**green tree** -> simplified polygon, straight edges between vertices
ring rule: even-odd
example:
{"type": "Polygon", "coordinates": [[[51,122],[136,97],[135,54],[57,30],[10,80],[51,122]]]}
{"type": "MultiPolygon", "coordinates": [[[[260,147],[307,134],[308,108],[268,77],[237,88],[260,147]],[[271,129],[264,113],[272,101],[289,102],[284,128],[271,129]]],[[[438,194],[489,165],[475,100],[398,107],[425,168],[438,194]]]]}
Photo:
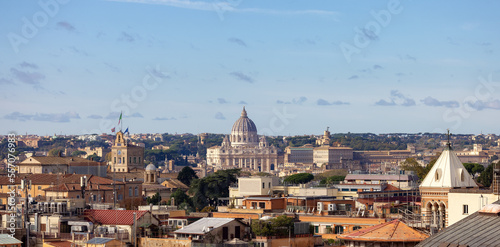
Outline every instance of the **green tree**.
{"type": "Polygon", "coordinates": [[[277,217],[270,220],[260,220],[252,221],[251,229],[253,233],[257,236],[288,236],[289,232],[294,233],[294,219],[286,216],[282,215],[277,217]]]}
{"type": "Polygon", "coordinates": [[[472,170],[473,174],[479,173],[479,174],[483,172],[485,169],[485,167],[483,165],[479,164],[475,164],[474,168],[472,170]]]}
{"type": "Polygon", "coordinates": [[[422,166],[414,159],[416,158],[408,158],[401,164],[401,168],[406,171],[412,171],[418,176],[420,181],[422,181],[426,176],[429,171],[430,171],[440,155],[441,154],[437,154],[426,166],[422,166]]]}
{"type": "Polygon", "coordinates": [[[179,173],[177,179],[188,186],[190,186],[193,179],[197,179],[199,177],[195,174],[197,173],[189,166],[185,166],[179,173]]]}
{"type": "Polygon", "coordinates": [[[327,178],[322,179],[320,182],[320,184],[324,184],[329,185],[334,184],[339,182],[344,181],[345,177],[346,176],[338,176],[334,175],[327,178]]]}
{"type": "Polygon", "coordinates": [[[97,155],[95,153],[86,157],[88,158],[86,159],[93,161],[100,161],[101,159],[101,157],[97,155]]]}
{"type": "MultiPolygon", "coordinates": [[[[493,167],[496,165],[494,164],[490,164],[480,175],[477,180],[480,183],[484,186],[486,187],[490,187],[493,180],[493,167]]],[[[496,164],[498,165],[500,162],[496,164]]]]}
{"type": "Polygon", "coordinates": [[[192,204],[191,199],[185,192],[180,189],[178,189],[173,193],[172,193],[170,197],[171,199],[174,198],[175,204],[175,205],[179,205],[185,202],[191,205],[192,204]]]}
{"type": "Polygon", "coordinates": [[[476,163],[463,163],[464,166],[469,173],[469,174],[474,175],[477,173],[480,173],[484,171],[485,169],[483,165],[476,163]]]}
{"type": "Polygon", "coordinates": [[[77,151],[72,152],[71,156],[75,157],[83,155],[84,155],[88,154],[84,151],[77,150],[77,151]]]}
{"type": "Polygon", "coordinates": [[[195,210],[200,210],[207,206],[213,206],[217,205],[218,198],[223,197],[229,197],[229,186],[237,181],[237,176],[239,175],[240,169],[229,169],[227,170],[221,170],[201,179],[194,179],[191,183],[189,191],[192,196],[193,194],[193,206],[197,209],[195,210]]]}
{"type": "Polygon", "coordinates": [[[314,178],[314,176],[312,174],[308,173],[297,173],[299,174],[295,174],[291,175],[284,179],[284,182],[288,183],[297,184],[304,184],[309,182],[313,180],[314,178]]]}
{"type": "Polygon", "coordinates": [[[161,197],[159,193],[158,192],[151,197],[147,197],[146,200],[147,204],[150,205],[148,204],[158,205],[161,200],[161,197]]]}
{"type": "Polygon", "coordinates": [[[52,148],[50,151],[49,149],[48,156],[58,156],[64,152],[64,147],[58,147],[56,148],[52,148]]]}

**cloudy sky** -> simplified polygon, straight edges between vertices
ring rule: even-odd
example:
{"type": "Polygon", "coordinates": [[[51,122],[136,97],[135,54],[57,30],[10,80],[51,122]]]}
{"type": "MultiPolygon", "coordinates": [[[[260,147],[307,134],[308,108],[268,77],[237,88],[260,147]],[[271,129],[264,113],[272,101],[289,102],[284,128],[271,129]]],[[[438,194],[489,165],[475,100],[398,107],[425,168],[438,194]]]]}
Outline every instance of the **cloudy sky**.
{"type": "Polygon", "coordinates": [[[447,128],[456,133],[500,133],[500,78],[499,47],[500,1],[287,1],[209,0],[127,0],[105,1],[50,0],[32,1],[9,0],[0,2],[0,133],[66,134],[107,133],[117,125],[119,114],[123,111],[123,128],[129,127],[131,133],[228,133],[244,105],[261,134],[275,135],[320,134],[328,125],[333,133],[348,132],[392,133],[397,132],[443,132],[447,128]]]}

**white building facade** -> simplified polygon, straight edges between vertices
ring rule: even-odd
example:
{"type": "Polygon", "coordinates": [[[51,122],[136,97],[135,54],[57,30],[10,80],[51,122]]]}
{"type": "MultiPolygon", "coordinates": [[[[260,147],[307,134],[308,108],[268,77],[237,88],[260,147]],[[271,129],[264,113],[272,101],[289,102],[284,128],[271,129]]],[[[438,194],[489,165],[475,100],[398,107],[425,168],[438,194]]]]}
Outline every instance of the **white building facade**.
{"type": "Polygon", "coordinates": [[[268,142],[264,136],[259,137],[257,133],[257,129],[254,123],[247,115],[245,108],[244,107],[241,116],[234,124],[229,138],[226,136],[220,146],[211,147],[207,149],[207,164],[213,166],[217,169],[241,168],[242,170],[255,171],[262,171],[269,172],[276,169],[278,166],[278,157],[279,149],[273,146],[269,146],[268,142]]]}

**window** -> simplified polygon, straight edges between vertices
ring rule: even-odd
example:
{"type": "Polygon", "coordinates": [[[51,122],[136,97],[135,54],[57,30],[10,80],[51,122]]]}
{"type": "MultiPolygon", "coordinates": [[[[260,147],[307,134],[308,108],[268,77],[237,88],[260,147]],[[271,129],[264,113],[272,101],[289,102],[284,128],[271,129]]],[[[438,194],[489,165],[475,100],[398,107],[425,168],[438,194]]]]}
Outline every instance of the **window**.
{"type": "Polygon", "coordinates": [[[123,200],[123,195],[121,194],[119,194],[117,198],[119,200],[123,200]]]}
{"type": "Polygon", "coordinates": [[[131,193],[133,193],[132,188],[133,187],[129,187],[129,197],[132,197],[133,194],[131,193]]]}
{"type": "Polygon", "coordinates": [[[137,163],[137,157],[134,157],[134,163],[137,163]]]}
{"type": "Polygon", "coordinates": [[[354,225],[353,230],[356,230],[361,229],[361,226],[355,226],[354,225]]]}
{"type": "Polygon", "coordinates": [[[132,163],[132,157],[129,157],[129,163],[132,163]]]}
{"type": "Polygon", "coordinates": [[[264,190],[265,186],[265,183],[262,183],[262,187],[264,190]]]}
{"type": "Polygon", "coordinates": [[[138,161],[140,161],[137,163],[141,164],[141,157],[138,157],[138,161]]]}
{"type": "Polygon", "coordinates": [[[269,187],[267,188],[271,188],[271,182],[269,182],[269,187]]]}
{"type": "Polygon", "coordinates": [[[116,157],[114,157],[114,164],[116,164],[116,157]]]}
{"type": "Polygon", "coordinates": [[[38,186],[39,191],[41,188],[42,190],[41,186],[38,186]]]}
{"type": "Polygon", "coordinates": [[[259,207],[263,209],[265,208],[265,202],[259,202],[259,207]]]}
{"type": "Polygon", "coordinates": [[[465,205],[464,203],[463,208],[463,214],[468,214],[468,205],[465,205]]]}
{"type": "Polygon", "coordinates": [[[314,233],[319,233],[319,226],[314,226],[314,233]]]}
{"type": "Polygon", "coordinates": [[[241,233],[240,226],[235,226],[235,238],[236,238],[240,239],[241,237],[241,233]]]}
{"type": "Polygon", "coordinates": [[[228,228],[229,227],[223,227],[223,240],[227,240],[229,239],[228,228]]]}
{"type": "Polygon", "coordinates": [[[339,225],[336,225],[334,229],[334,234],[342,234],[343,232],[343,228],[344,230],[343,226],[339,225]]]}
{"type": "Polygon", "coordinates": [[[135,190],[135,196],[137,197],[139,195],[138,188],[136,185],[135,190]]]}

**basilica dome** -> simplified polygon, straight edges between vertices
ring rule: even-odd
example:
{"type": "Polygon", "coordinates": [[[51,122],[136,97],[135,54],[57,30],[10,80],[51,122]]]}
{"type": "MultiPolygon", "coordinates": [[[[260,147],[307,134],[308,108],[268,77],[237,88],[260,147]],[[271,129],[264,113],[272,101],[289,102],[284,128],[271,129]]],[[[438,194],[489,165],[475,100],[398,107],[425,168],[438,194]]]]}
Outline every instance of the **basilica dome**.
{"type": "Polygon", "coordinates": [[[240,118],[233,125],[230,137],[231,146],[235,147],[236,146],[258,146],[258,138],[256,125],[254,123],[247,115],[245,108],[243,108],[240,118]]]}

